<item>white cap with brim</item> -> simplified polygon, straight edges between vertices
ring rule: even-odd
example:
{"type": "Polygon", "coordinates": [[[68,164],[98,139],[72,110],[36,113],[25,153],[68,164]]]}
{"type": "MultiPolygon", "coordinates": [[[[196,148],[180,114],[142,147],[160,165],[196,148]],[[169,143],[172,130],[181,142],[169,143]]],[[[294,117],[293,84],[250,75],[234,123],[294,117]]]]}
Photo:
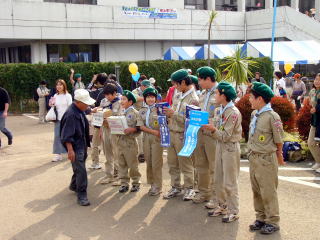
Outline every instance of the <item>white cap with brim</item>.
{"type": "Polygon", "coordinates": [[[149,80],[151,84],[154,84],[156,82],[155,78],[151,77],[149,80]]]}
{"type": "Polygon", "coordinates": [[[84,89],[79,89],[74,92],[74,99],[77,101],[79,101],[87,105],[93,105],[96,101],[92,98],[90,96],[88,91],[84,89]]]}

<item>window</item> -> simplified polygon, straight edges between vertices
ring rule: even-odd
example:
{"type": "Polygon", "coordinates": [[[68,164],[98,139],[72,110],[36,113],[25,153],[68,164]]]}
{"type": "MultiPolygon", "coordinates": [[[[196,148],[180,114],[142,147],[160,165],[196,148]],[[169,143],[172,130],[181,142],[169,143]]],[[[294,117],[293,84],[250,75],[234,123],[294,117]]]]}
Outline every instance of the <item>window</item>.
{"type": "Polygon", "coordinates": [[[216,0],[216,10],[221,11],[237,11],[238,6],[237,5],[237,0],[216,0]]]}
{"type": "Polygon", "coordinates": [[[138,7],[149,7],[150,5],[149,4],[149,0],[138,0],[138,7]]]}
{"type": "Polygon", "coordinates": [[[18,47],[9,47],[9,62],[12,63],[31,63],[31,47],[29,46],[20,46],[18,47]]]}
{"type": "Polygon", "coordinates": [[[97,4],[97,0],[44,0],[44,2],[49,2],[64,3],[79,4],[86,4],[95,5],[97,4]]]}
{"type": "Polygon", "coordinates": [[[207,0],[184,0],[186,10],[187,9],[197,9],[206,10],[207,8],[207,0]]]}
{"type": "Polygon", "coordinates": [[[6,62],[6,49],[4,48],[0,48],[0,64],[5,64],[6,62]]]}
{"type": "Polygon", "coordinates": [[[277,4],[278,8],[280,6],[291,6],[291,0],[277,0],[277,4]]]}
{"type": "Polygon", "coordinates": [[[246,11],[260,10],[265,8],[265,0],[246,0],[246,11]]]}
{"type": "Polygon", "coordinates": [[[58,44],[48,44],[47,46],[47,50],[48,62],[52,63],[55,62],[98,62],[99,60],[99,45],[97,44],[58,44]]]}

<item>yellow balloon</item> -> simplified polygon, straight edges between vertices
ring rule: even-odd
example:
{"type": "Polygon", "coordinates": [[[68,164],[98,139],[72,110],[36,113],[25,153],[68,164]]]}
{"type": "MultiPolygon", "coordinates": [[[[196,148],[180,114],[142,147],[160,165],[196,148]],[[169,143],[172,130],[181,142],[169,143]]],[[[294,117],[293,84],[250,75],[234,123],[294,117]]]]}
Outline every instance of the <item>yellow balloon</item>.
{"type": "Polygon", "coordinates": [[[284,65],[284,69],[286,74],[288,74],[291,70],[293,68],[292,64],[288,64],[288,63],[284,65]]]}
{"type": "Polygon", "coordinates": [[[135,75],[138,71],[138,67],[135,63],[131,63],[129,66],[129,69],[130,73],[135,75]]]}

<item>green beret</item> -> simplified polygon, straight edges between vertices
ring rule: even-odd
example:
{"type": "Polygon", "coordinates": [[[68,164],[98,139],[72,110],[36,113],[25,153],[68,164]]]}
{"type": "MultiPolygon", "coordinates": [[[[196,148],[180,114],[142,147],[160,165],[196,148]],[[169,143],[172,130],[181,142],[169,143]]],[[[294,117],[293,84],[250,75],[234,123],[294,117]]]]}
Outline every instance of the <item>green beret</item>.
{"type": "Polygon", "coordinates": [[[267,85],[263,83],[259,82],[254,82],[252,88],[252,90],[258,94],[263,97],[271,98],[274,97],[274,94],[271,88],[267,85]]]}
{"type": "Polygon", "coordinates": [[[216,77],[216,72],[213,68],[206,66],[204,67],[198,68],[197,71],[197,76],[201,78],[212,77],[216,78],[214,77],[216,77]]]}
{"type": "Polygon", "coordinates": [[[146,88],[143,92],[143,97],[145,97],[150,94],[151,94],[157,97],[158,93],[159,92],[155,89],[151,87],[146,88]]]}
{"type": "Polygon", "coordinates": [[[136,98],[132,92],[128,90],[124,90],[123,92],[123,96],[127,97],[128,101],[130,101],[130,100],[134,103],[138,102],[137,101],[136,98]]]}
{"type": "Polygon", "coordinates": [[[148,80],[144,80],[141,82],[141,86],[142,85],[146,87],[150,87],[151,86],[151,82],[148,80]]]}
{"type": "Polygon", "coordinates": [[[198,84],[198,77],[193,75],[189,75],[189,76],[191,79],[193,84],[198,84]]]}
{"type": "Polygon", "coordinates": [[[235,89],[230,83],[223,81],[218,84],[217,89],[221,91],[224,94],[230,99],[232,100],[236,99],[237,95],[235,89]]]}
{"type": "Polygon", "coordinates": [[[74,73],[74,78],[76,79],[81,77],[81,74],[80,73],[76,73],[75,75],[74,73]]]}
{"type": "Polygon", "coordinates": [[[188,77],[188,71],[185,69],[181,69],[179,70],[178,70],[175,72],[171,74],[171,80],[175,82],[180,82],[187,77],[188,77]]]}

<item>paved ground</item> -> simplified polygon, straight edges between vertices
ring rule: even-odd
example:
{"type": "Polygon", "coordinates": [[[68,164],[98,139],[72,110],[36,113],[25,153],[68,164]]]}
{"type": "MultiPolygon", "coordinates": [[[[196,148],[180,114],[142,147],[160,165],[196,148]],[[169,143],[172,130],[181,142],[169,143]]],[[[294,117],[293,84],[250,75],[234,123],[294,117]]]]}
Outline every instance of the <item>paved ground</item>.
{"type": "MultiPolygon", "coordinates": [[[[248,231],[248,226],[254,219],[254,213],[252,203],[252,195],[247,171],[248,163],[244,161],[241,163],[240,186],[240,221],[229,224],[222,224],[220,218],[208,218],[203,206],[181,201],[180,199],[164,200],[160,197],[151,197],[147,195],[148,187],[145,183],[145,164],[139,164],[142,175],[142,190],[138,193],[119,194],[116,188],[109,186],[102,186],[97,183],[103,175],[103,171],[89,172],[89,197],[92,204],[90,207],[81,207],[76,204],[76,196],[67,188],[71,175],[70,162],[50,163],[53,134],[53,124],[38,125],[36,120],[23,116],[9,117],[7,126],[15,133],[14,145],[10,147],[4,146],[0,151],[0,188],[1,192],[0,203],[0,240],[59,239],[126,240],[133,239],[172,240],[206,239],[215,240],[258,240],[262,239],[283,240],[320,240],[320,183],[319,176],[309,170],[311,163],[301,163],[287,166],[280,171],[281,179],[279,189],[279,196],[281,212],[281,231],[272,236],[263,236],[258,233],[252,233],[248,231]]],[[[165,162],[164,173],[164,190],[169,190],[169,179],[167,166],[165,162]]],[[[5,138],[1,136],[4,143],[5,138]]]]}

